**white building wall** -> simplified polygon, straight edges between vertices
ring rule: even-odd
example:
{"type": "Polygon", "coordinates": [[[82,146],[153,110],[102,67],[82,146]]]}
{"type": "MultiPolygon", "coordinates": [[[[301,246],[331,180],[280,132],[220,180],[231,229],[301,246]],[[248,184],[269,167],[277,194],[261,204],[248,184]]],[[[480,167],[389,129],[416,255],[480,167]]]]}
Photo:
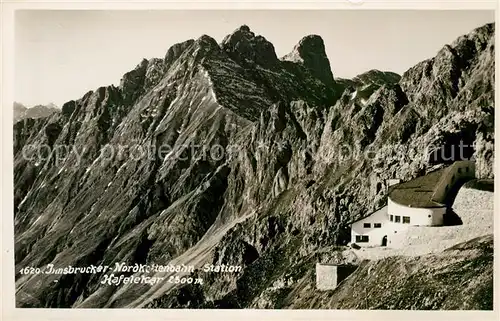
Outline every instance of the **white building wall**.
{"type": "Polygon", "coordinates": [[[400,183],[401,181],[401,179],[388,179],[387,182],[387,186],[389,187],[400,183]]]}
{"type": "Polygon", "coordinates": [[[381,246],[382,244],[383,237],[387,235],[386,228],[389,222],[387,214],[387,206],[386,206],[373,213],[373,214],[363,219],[353,223],[351,226],[351,242],[363,247],[377,246],[381,246]],[[356,236],[360,235],[368,236],[368,242],[356,242],[356,236]],[[375,223],[381,223],[381,228],[375,228],[375,223]],[[363,226],[366,223],[371,223],[369,228],[363,226]]]}
{"type": "Polygon", "coordinates": [[[344,280],[356,270],[358,266],[352,265],[340,265],[328,264],[316,263],[316,288],[319,290],[333,290],[344,280]]]}
{"type": "Polygon", "coordinates": [[[336,288],[337,284],[337,266],[329,264],[316,263],[316,288],[320,290],[332,290],[336,288]]]}
{"type": "Polygon", "coordinates": [[[446,207],[428,208],[415,208],[399,204],[395,202],[390,198],[388,198],[388,214],[390,220],[390,215],[393,215],[394,220],[393,223],[397,224],[413,226],[437,226],[443,224],[443,216],[446,212],[446,207]],[[410,217],[410,224],[403,223],[403,216],[410,217]],[[398,223],[395,222],[395,216],[400,216],[400,222],[398,223]]]}

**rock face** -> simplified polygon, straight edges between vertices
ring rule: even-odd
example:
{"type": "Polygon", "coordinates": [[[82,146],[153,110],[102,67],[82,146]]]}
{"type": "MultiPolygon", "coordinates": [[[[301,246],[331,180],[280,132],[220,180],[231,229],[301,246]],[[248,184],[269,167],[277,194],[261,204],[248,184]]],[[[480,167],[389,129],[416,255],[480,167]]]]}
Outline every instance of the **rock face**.
{"type": "Polygon", "coordinates": [[[244,25],[223,39],[221,46],[222,50],[226,52],[232,59],[242,64],[255,64],[267,67],[272,67],[276,65],[278,61],[273,44],[267,41],[263,36],[257,35],[257,36],[252,32],[248,26],[244,25]]]}
{"type": "MultiPolygon", "coordinates": [[[[16,298],[18,307],[92,307],[231,308],[300,306],[299,302],[283,302],[283,283],[289,295],[304,283],[320,253],[340,247],[348,242],[348,222],[384,203],[387,178],[411,179],[446,161],[428,159],[428,146],[448,147],[461,141],[478,146],[468,155],[476,157],[479,177],[493,177],[494,25],[486,25],[444,47],[437,56],[418,64],[400,76],[374,70],[350,80],[334,80],[320,36],[306,36],[284,59],[277,58],[272,44],[243,25],[219,43],[207,35],[172,46],[163,59],[144,60],[124,76],[119,87],[101,87],[63,105],[62,111],[43,118],[21,120],[14,125],[15,241],[16,272],[26,267],[55,267],[127,264],[182,264],[199,268],[205,264],[242,266],[240,273],[193,272],[191,276],[203,278],[203,284],[178,284],[167,282],[172,273],[158,272],[166,280],[157,284],[102,285],[108,273],[84,274],[16,274],[16,298]]],[[[424,287],[418,294],[424,302],[428,292],[424,287]]],[[[466,308],[483,308],[476,301],[466,308]]],[[[411,308],[429,308],[423,302],[411,308]]],[[[432,308],[447,307],[437,302],[432,308]]]]}
{"type": "Polygon", "coordinates": [[[333,75],[331,71],[330,64],[325,51],[324,43],[321,37],[317,35],[310,35],[301,39],[299,43],[295,47],[292,52],[285,56],[282,60],[287,60],[304,64],[313,74],[315,76],[326,84],[333,86],[334,82],[333,75]]]}

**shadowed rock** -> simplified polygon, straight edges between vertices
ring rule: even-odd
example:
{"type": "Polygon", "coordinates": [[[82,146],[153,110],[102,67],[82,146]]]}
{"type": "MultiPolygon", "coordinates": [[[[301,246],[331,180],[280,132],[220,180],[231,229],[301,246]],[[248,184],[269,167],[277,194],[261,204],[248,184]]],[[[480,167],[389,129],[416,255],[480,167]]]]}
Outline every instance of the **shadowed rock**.
{"type": "Polygon", "coordinates": [[[334,82],[333,76],[328,58],[326,54],[324,43],[322,38],[317,35],[308,35],[300,40],[300,42],[294,47],[293,51],[282,58],[284,60],[303,63],[302,64],[307,68],[319,79],[324,82],[328,86],[333,86],[334,82]]]}

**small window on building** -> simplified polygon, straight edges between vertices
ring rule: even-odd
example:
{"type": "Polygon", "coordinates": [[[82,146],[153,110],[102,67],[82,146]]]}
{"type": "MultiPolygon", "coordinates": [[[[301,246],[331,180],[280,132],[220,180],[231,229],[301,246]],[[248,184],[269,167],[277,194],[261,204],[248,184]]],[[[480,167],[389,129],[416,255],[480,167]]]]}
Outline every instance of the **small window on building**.
{"type": "Polygon", "coordinates": [[[458,174],[460,174],[462,173],[462,169],[460,168],[458,168],[458,172],[457,170],[458,174]]]}
{"type": "Polygon", "coordinates": [[[395,216],[395,221],[396,223],[400,223],[401,221],[401,217],[399,216],[395,216]]]}
{"type": "Polygon", "coordinates": [[[429,214],[428,217],[431,218],[431,214],[429,214]]]}
{"type": "Polygon", "coordinates": [[[467,166],[465,169],[466,172],[469,172],[469,168],[467,166]]]}
{"type": "Polygon", "coordinates": [[[365,243],[369,241],[369,237],[366,235],[356,235],[356,243],[365,243]]]}
{"type": "Polygon", "coordinates": [[[394,218],[394,216],[392,215],[390,215],[390,221],[393,222],[394,218]]]}
{"type": "Polygon", "coordinates": [[[374,228],[381,228],[382,226],[382,224],[380,223],[374,223],[374,228]]]}
{"type": "Polygon", "coordinates": [[[371,223],[364,223],[363,226],[365,228],[371,228],[371,223]]]}
{"type": "Polygon", "coordinates": [[[409,224],[410,222],[410,217],[404,216],[403,217],[403,223],[405,224],[409,224]]]}

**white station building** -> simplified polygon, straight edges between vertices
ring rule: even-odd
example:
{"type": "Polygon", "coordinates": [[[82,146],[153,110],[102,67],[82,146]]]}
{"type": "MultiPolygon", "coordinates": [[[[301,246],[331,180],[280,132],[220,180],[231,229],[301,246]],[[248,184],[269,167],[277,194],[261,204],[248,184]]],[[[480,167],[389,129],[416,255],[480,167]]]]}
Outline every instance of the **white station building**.
{"type": "Polygon", "coordinates": [[[363,247],[384,246],[391,246],[393,236],[399,231],[411,226],[439,226],[443,225],[446,214],[450,205],[448,196],[453,194],[454,189],[461,186],[460,183],[475,177],[474,161],[458,161],[449,166],[431,172],[425,175],[403,183],[398,180],[388,180],[388,201],[387,205],[352,223],[351,228],[351,242],[363,247]]]}

